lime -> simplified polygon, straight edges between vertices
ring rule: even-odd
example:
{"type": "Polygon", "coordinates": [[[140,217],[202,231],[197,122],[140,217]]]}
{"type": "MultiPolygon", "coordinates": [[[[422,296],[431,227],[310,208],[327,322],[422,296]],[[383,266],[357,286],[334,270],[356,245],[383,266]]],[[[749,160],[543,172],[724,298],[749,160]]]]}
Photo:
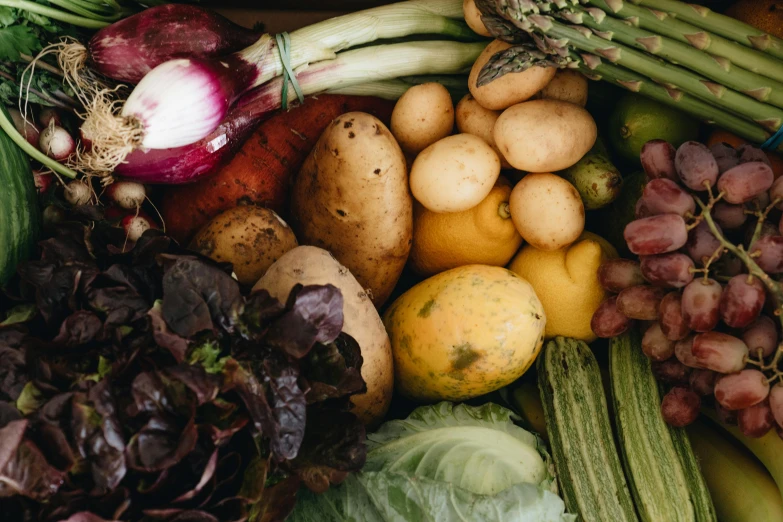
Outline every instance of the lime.
{"type": "Polygon", "coordinates": [[[625,160],[639,166],[639,157],[642,146],[649,140],[658,139],[663,139],[677,147],[685,141],[697,139],[700,125],[698,121],[676,109],[634,93],[626,93],[615,106],[610,116],[606,131],[609,143],[616,154],[625,160]]]}

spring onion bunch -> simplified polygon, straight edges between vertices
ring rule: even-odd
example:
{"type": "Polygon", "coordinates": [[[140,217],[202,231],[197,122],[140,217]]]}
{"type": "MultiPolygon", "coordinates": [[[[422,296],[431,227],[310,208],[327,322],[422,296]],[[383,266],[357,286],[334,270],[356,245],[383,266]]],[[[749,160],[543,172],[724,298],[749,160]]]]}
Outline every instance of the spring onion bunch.
{"type": "MultiPolygon", "coordinates": [[[[334,60],[339,52],[381,40],[409,37],[416,35],[435,35],[444,38],[443,46],[454,45],[444,40],[474,41],[478,38],[463,21],[462,2],[458,0],[409,0],[338,17],[292,32],[287,49],[279,49],[280,39],[266,33],[254,44],[239,52],[216,59],[182,58],[168,61],[151,70],[136,86],[125,101],[97,96],[90,108],[82,130],[92,144],[91,170],[110,172],[132,151],[138,149],[166,149],[190,145],[210,135],[242,95],[283,75],[284,64],[294,70],[326,60],[334,60]]],[[[404,67],[407,76],[408,62],[417,63],[416,49],[411,49],[409,54],[390,63],[376,62],[367,65],[368,78],[373,78],[375,69],[384,69],[384,78],[395,78],[395,67],[404,67]]],[[[339,72],[322,83],[321,90],[340,85],[339,72]]]]}
{"type": "Polygon", "coordinates": [[[518,44],[492,58],[482,71],[479,84],[485,84],[510,71],[519,71],[545,60],[560,59],[560,67],[578,67],[594,78],[604,79],[682,109],[707,121],[716,123],[756,143],[765,141],[783,126],[783,41],[731,18],[715,13],[704,7],[685,4],[674,0],[636,0],[632,3],[621,0],[476,0],[487,29],[497,38],[518,44]]]}

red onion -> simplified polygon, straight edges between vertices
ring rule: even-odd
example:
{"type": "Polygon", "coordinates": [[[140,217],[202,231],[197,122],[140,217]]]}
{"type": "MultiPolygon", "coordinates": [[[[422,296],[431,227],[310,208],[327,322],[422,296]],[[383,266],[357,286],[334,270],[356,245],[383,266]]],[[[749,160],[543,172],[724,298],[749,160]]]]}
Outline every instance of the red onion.
{"type": "Polygon", "coordinates": [[[102,29],[93,36],[88,45],[90,65],[100,73],[114,80],[136,84],[152,69],[158,65],[177,57],[207,58],[220,56],[248,47],[260,38],[260,34],[235,24],[219,14],[203,8],[182,4],[166,4],[145,10],[102,29]]]}
{"type": "MultiPolygon", "coordinates": [[[[245,96],[250,101],[245,105],[237,104],[220,124],[210,135],[195,143],[177,148],[161,149],[137,150],[128,155],[125,161],[116,167],[114,174],[121,178],[147,184],[179,184],[193,182],[213,172],[238,149],[265,117],[278,107],[278,104],[269,104],[267,96],[262,95],[267,91],[263,87],[245,96]]],[[[277,98],[279,103],[279,92],[277,98]]]]}

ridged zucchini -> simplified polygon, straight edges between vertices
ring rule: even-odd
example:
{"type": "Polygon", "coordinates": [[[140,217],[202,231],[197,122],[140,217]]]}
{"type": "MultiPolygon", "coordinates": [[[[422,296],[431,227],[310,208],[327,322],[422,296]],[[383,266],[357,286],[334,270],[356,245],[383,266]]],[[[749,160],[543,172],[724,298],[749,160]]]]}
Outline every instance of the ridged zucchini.
{"type": "MultiPolygon", "coordinates": [[[[614,440],[598,363],[586,343],[558,336],[547,344],[537,363],[539,385],[550,443],[563,498],[569,513],[578,514],[582,522],[629,522],[638,520],[614,440]]],[[[670,522],[662,518],[659,522],[670,522]]]]}
{"type": "MultiPolygon", "coordinates": [[[[31,252],[37,237],[40,217],[35,187],[29,159],[4,131],[0,129],[0,287],[4,286],[16,269],[17,264],[27,258],[31,252]]],[[[1,105],[0,108],[8,118],[8,114],[1,105]]]]}
{"type": "Polygon", "coordinates": [[[685,430],[668,426],[660,414],[661,394],[649,360],[642,351],[639,332],[632,330],[610,341],[610,378],[616,425],[624,467],[640,518],[645,522],[713,522],[717,520],[713,504],[685,430]]]}

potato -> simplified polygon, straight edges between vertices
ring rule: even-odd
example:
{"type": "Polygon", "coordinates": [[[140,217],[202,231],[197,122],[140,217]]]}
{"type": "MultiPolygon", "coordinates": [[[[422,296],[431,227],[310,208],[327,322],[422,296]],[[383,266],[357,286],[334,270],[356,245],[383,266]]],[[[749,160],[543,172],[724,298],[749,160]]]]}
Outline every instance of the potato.
{"type": "Polygon", "coordinates": [[[512,220],[523,239],[536,248],[547,251],[557,250],[574,242],[583,233],[585,222],[585,210],[579,193],[568,181],[552,173],[532,173],[526,175],[514,188],[510,196],[509,204],[512,220]]]}
{"type": "Polygon", "coordinates": [[[451,134],[454,126],[454,109],[451,97],[447,89],[443,85],[436,83],[426,83],[411,87],[402,95],[396,104],[391,116],[390,126],[392,133],[402,149],[405,153],[416,154],[433,143],[451,134]]]}
{"type": "Polygon", "coordinates": [[[487,30],[481,18],[481,14],[475,4],[475,0],[463,0],[463,16],[468,26],[476,33],[486,37],[491,36],[490,32],[487,30]]]}
{"type": "Polygon", "coordinates": [[[200,253],[216,261],[232,263],[237,279],[240,283],[249,285],[253,284],[266,272],[268,268],[284,254],[298,245],[295,235],[286,222],[272,210],[251,205],[242,205],[228,210],[216,216],[195,235],[190,245],[190,249],[200,253]]]}
{"type": "Polygon", "coordinates": [[[494,140],[493,131],[494,125],[501,112],[486,109],[479,104],[471,94],[467,94],[461,99],[456,108],[456,120],[457,128],[460,133],[465,133],[474,135],[479,137],[489,144],[498,155],[502,168],[510,168],[510,164],[506,161],[497,147],[494,140]]]}
{"type": "Polygon", "coordinates": [[[529,172],[554,172],[570,167],[580,160],[593,146],[597,137],[597,126],[591,115],[583,108],[571,103],[554,100],[533,100],[513,106],[503,112],[495,124],[493,132],[496,144],[509,163],[517,169],[529,172]]]}
{"type": "Polygon", "coordinates": [[[414,197],[418,201],[426,208],[434,212],[460,212],[474,207],[488,195],[498,178],[500,171],[500,160],[492,148],[482,138],[469,134],[457,134],[440,140],[420,153],[412,165],[410,176],[410,187],[414,197]]]}
{"type": "Polygon", "coordinates": [[[521,102],[527,100],[544,88],[554,76],[557,69],[552,67],[532,67],[520,73],[508,73],[480,87],[476,86],[480,71],[493,55],[508,48],[512,45],[495,39],[482,52],[471,69],[468,82],[469,90],[479,104],[489,110],[502,110],[521,102]]]}
{"type": "Polygon", "coordinates": [[[349,269],[368,292],[376,306],[380,307],[389,297],[406,263],[412,242],[412,200],[409,189],[405,158],[399,146],[386,126],[374,116],[359,112],[349,112],[335,119],[323,133],[294,179],[291,194],[291,225],[301,243],[318,246],[328,250],[349,269]]]}
{"type": "Polygon", "coordinates": [[[588,80],[584,75],[577,71],[569,69],[562,69],[557,71],[553,79],[544,87],[540,93],[540,98],[545,99],[560,100],[576,104],[583,107],[586,106],[588,95],[588,80]]]}
{"type": "Polygon", "coordinates": [[[340,290],[343,296],[344,325],[342,330],[352,336],[360,346],[363,362],[361,372],[367,386],[367,393],[352,396],[353,411],[366,425],[380,422],[387,411],[392,398],[394,374],[390,340],[379,315],[366,292],[347,268],[343,266],[327,251],[313,246],[300,246],[283,255],[254,286],[253,290],[264,289],[277,299],[284,302],[294,285],[332,284],[340,290]]]}

